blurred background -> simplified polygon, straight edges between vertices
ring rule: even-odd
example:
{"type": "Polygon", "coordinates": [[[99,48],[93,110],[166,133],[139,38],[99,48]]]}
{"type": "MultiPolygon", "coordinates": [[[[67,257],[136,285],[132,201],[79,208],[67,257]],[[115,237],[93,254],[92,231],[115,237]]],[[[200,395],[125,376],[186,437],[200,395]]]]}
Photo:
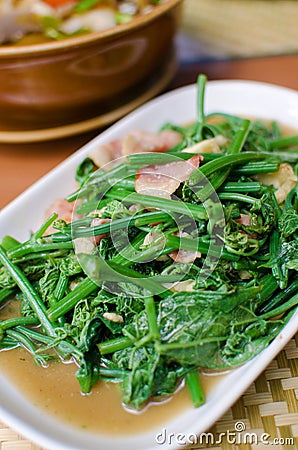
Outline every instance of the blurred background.
{"type": "Polygon", "coordinates": [[[287,54],[298,52],[298,1],[276,0],[185,0],[182,28],[178,41],[181,62],[185,63],[203,60],[242,58],[268,56],[287,54]]]}

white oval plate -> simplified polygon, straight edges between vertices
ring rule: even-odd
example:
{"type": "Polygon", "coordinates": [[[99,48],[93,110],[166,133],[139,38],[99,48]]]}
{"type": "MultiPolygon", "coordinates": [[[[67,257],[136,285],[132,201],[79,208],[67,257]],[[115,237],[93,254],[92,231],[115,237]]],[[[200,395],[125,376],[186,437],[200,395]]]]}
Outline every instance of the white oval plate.
{"type": "MultiPolygon", "coordinates": [[[[296,313],[284,329],[265,351],[245,365],[227,374],[209,394],[205,405],[197,409],[188,410],[169,422],[166,417],[158,429],[133,436],[96,435],[80,431],[58,422],[35,407],[26,399],[1,375],[0,380],[0,419],[36,443],[50,449],[73,450],[149,450],[182,448],[181,441],[185,437],[204,432],[233,404],[281,350],[298,329],[298,313],[296,313]],[[168,439],[164,442],[164,435],[159,435],[165,428],[168,436],[173,433],[176,438],[168,439]]],[[[106,142],[123,136],[131,130],[142,129],[155,132],[164,123],[170,121],[179,124],[187,123],[196,117],[196,85],[191,85],[166,94],[144,105],[114,125],[69,158],[35,184],[15,200],[0,213],[0,238],[7,234],[13,235],[18,239],[25,239],[29,237],[29,231],[36,228],[40,222],[46,207],[55,199],[66,195],[74,189],[74,175],[76,166],[90,150],[106,142]]],[[[206,112],[217,111],[277,120],[289,126],[298,127],[298,93],[288,89],[261,83],[246,81],[213,81],[208,83],[206,90],[206,112]]]]}

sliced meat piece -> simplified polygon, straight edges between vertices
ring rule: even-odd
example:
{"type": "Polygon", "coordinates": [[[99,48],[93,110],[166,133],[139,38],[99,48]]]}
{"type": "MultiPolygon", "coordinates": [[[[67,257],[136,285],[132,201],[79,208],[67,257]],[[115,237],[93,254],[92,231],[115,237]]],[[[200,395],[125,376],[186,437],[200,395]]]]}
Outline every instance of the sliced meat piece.
{"type": "Polygon", "coordinates": [[[81,238],[77,238],[73,240],[73,242],[76,255],[77,254],[83,253],[84,254],[92,254],[95,248],[95,244],[91,241],[89,237],[83,237],[81,238]]]}
{"type": "Polygon", "coordinates": [[[192,172],[198,168],[203,158],[201,155],[196,155],[185,161],[177,161],[165,164],[148,166],[138,170],[135,183],[135,189],[137,193],[170,199],[172,194],[177,190],[181,182],[188,180],[192,172]]]}
{"type": "Polygon", "coordinates": [[[236,221],[236,222],[246,226],[250,226],[251,224],[251,217],[248,215],[244,214],[240,214],[240,218],[234,220],[236,221]]]}
{"type": "MultiPolygon", "coordinates": [[[[93,227],[101,225],[112,221],[108,218],[94,218],[91,223],[89,227],[93,227]]],[[[110,234],[108,233],[97,235],[90,238],[91,240],[96,246],[99,245],[100,241],[104,238],[110,234]]]]}
{"type": "Polygon", "coordinates": [[[142,210],[143,207],[139,204],[134,204],[129,207],[129,211],[133,212],[137,212],[141,210],[142,210]]]}
{"type": "Polygon", "coordinates": [[[185,281],[170,283],[165,283],[164,286],[165,287],[173,292],[194,292],[195,280],[185,280],[185,281]]]}
{"type": "MultiPolygon", "coordinates": [[[[201,257],[201,253],[197,251],[192,251],[180,249],[169,253],[168,256],[169,256],[176,262],[185,264],[192,263],[194,262],[196,258],[200,258],[201,257]]],[[[179,231],[180,232],[174,234],[177,236],[182,237],[192,238],[191,237],[188,233],[179,231]]]]}
{"type": "Polygon", "coordinates": [[[152,133],[143,131],[135,131],[130,133],[124,138],[123,143],[123,148],[122,152],[124,156],[135,153],[154,152],[165,152],[178,144],[182,141],[182,136],[178,133],[174,131],[165,131],[167,130],[156,133],[152,133]]]}
{"type": "Polygon", "coordinates": [[[121,315],[111,312],[105,312],[103,315],[104,318],[112,322],[117,323],[123,323],[124,321],[123,317],[121,315]]]}
{"type": "Polygon", "coordinates": [[[92,159],[96,166],[100,168],[116,160],[122,156],[122,144],[121,140],[115,140],[105,144],[104,144],[92,150],[88,156],[92,159]]]}
{"type": "Polygon", "coordinates": [[[138,174],[136,180],[135,185],[135,189],[137,193],[141,194],[170,199],[172,193],[176,191],[180,184],[180,181],[169,177],[156,174],[154,174],[150,173],[144,173],[138,174]]]}
{"type": "Polygon", "coordinates": [[[194,252],[187,250],[179,249],[181,250],[176,250],[168,254],[175,262],[186,264],[193,263],[197,257],[199,257],[200,254],[198,252],[194,252]]]}
{"type": "Polygon", "coordinates": [[[98,167],[103,167],[107,164],[121,157],[132,153],[153,152],[164,152],[181,142],[182,138],[180,134],[173,131],[164,131],[157,133],[152,133],[141,131],[130,132],[123,140],[115,140],[100,146],[92,150],[88,156],[89,156],[98,167]]]}

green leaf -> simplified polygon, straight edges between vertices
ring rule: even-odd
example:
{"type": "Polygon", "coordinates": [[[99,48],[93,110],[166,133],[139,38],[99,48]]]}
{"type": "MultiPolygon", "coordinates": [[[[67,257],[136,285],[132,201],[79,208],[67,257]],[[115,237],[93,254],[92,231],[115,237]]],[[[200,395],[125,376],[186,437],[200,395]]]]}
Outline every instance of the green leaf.
{"type": "Polygon", "coordinates": [[[296,211],[292,209],[285,209],[282,213],[279,219],[278,224],[278,228],[283,238],[287,238],[294,234],[298,229],[298,215],[296,211]]]}
{"type": "Polygon", "coordinates": [[[95,171],[96,166],[92,160],[88,157],[87,157],[79,164],[76,170],[75,179],[81,186],[88,178],[91,173],[95,171]]]}
{"type": "Polygon", "coordinates": [[[96,347],[95,348],[86,353],[84,358],[81,362],[80,366],[76,373],[76,377],[80,385],[81,392],[85,394],[89,393],[94,385],[98,382],[100,373],[100,368],[99,364],[100,358],[99,352],[96,347]]]}

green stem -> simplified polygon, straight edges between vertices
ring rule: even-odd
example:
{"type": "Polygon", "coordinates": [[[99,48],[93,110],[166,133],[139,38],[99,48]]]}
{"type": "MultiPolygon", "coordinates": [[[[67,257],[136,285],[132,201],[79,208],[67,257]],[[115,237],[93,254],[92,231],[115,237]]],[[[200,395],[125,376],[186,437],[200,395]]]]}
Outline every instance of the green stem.
{"type": "MultiPolygon", "coordinates": [[[[213,256],[218,257],[219,252],[217,248],[216,252],[212,251],[212,245],[210,248],[210,244],[203,241],[199,238],[193,239],[181,237],[173,236],[168,236],[166,240],[166,246],[175,249],[180,249],[187,250],[195,252],[196,251],[200,252],[201,254],[213,256]]],[[[239,256],[230,253],[223,248],[221,251],[220,256],[224,259],[235,261],[239,261],[239,256]]]]}
{"type": "Polygon", "coordinates": [[[30,253],[23,256],[19,258],[14,258],[13,261],[16,264],[20,264],[28,262],[33,260],[42,259],[48,260],[51,258],[57,258],[68,255],[68,251],[67,249],[63,249],[59,251],[48,252],[44,252],[30,253]]]}
{"type": "MultiPolygon", "coordinates": [[[[250,120],[243,120],[243,125],[242,129],[237,131],[225,155],[234,155],[240,153],[245,143],[249,130],[250,124],[250,120]]],[[[211,180],[211,184],[214,190],[218,190],[223,183],[225,182],[231,171],[231,167],[227,167],[215,175],[211,180]]],[[[205,197],[206,198],[213,193],[211,192],[206,192],[205,197]]],[[[207,185],[204,189],[208,189],[207,185]]],[[[200,194],[202,197],[202,192],[200,194]]]]}
{"type": "Polygon", "coordinates": [[[201,74],[198,76],[197,83],[197,121],[200,123],[204,123],[205,120],[204,105],[205,89],[207,78],[205,75],[201,74]]]}
{"type": "Polygon", "coordinates": [[[264,302],[274,294],[278,288],[278,284],[274,277],[270,274],[267,274],[261,279],[260,284],[262,288],[260,292],[257,296],[258,301],[258,305],[262,305],[263,303],[264,302]]]}
{"type": "Polygon", "coordinates": [[[65,273],[61,272],[60,275],[59,279],[54,291],[54,298],[59,301],[60,300],[62,299],[64,294],[67,287],[69,278],[65,273]]]}
{"type": "Polygon", "coordinates": [[[60,233],[51,236],[54,242],[60,242],[66,241],[73,238],[95,236],[123,229],[127,227],[138,226],[160,222],[168,222],[171,217],[167,213],[163,212],[149,212],[151,213],[139,214],[134,216],[130,216],[126,218],[119,219],[100,225],[93,227],[79,228],[74,230],[72,236],[71,234],[67,235],[60,233]]]}
{"type": "Polygon", "coordinates": [[[6,334],[10,337],[11,337],[17,341],[31,353],[34,355],[36,354],[36,350],[34,344],[25,336],[21,333],[14,330],[7,329],[6,334]]]}
{"type": "Polygon", "coordinates": [[[282,314],[286,312],[292,308],[298,305],[298,294],[296,294],[289,300],[283,304],[259,316],[259,318],[264,320],[273,318],[282,314]]]}
{"type": "Polygon", "coordinates": [[[106,206],[111,200],[109,199],[96,199],[98,198],[91,200],[78,205],[76,208],[76,213],[79,214],[86,215],[94,211],[102,208],[106,206]]]}
{"type": "MultiPolygon", "coordinates": [[[[176,156],[176,157],[181,159],[182,160],[187,160],[194,156],[200,155],[203,156],[204,160],[203,159],[202,164],[204,164],[210,161],[212,161],[221,157],[222,157],[222,153],[194,153],[183,151],[179,150],[181,151],[170,151],[166,153],[169,155],[176,156]]],[[[186,149],[187,148],[183,149],[186,150],[186,149]]]]}
{"type": "Polygon", "coordinates": [[[49,335],[55,335],[55,331],[53,326],[46,313],[46,308],[40,297],[24,274],[19,267],[15,265],[10,261],[5,252],[3,248],[0,245],[0,261],[3,265],[9,272],[11,276],[14,280],[20,289],[26,297],[31,307],[36,314],[41,324],[45,330],[49,335]]]}
{"type": "Polygon", "coordinates": [[[63,242],[55,243],[57,242],[49,243],[40,243],[29,241],[9,251],[8,254],[9,258],[19,258],[28,254],[33,253],[41,253],[53,250],[58,250],[73,249],[73,242],[63,242]]]}
{"type": "MultiPolygon", "coordinates": [[[[128,158],[129,161],[132,166],[138,168],[145,167],[149,165],[161,165],[173,162],[181,161],[187,159],[191,158],[191,155],[186,153],[181,154],[185,156],[182,158],[180,154],[168,153],[157,153],[159,152],[154,153],[138,153],[129,155],[128,158]]],[[[133,185],[134,187],[134,182],[133,185]]]]}
{"type": "Polygon", "coordinates": [[[273,230],[273,231],[270,237],[270,242],[269,246],[270,254],[272,261],[276,260],[277,262],[273,263],[272,266],[272,274],[276,280],[280,283],[281,283],[284,277],[280,266],[280,261],[278,261],[277,260],[279,254],[280,246],[279,237],[279,233],[277,230],[273,230]]]}
{"type": "Polygon", "coordinates": [[[131,292],[129,284],[133,284],[150,293],[161,296],[165,295],[165,289],[162,283],[167,282],[169,278],[168,276],[159,276],[152,279],[134,270],[123,265],[119,265],[106,261],[100,256],[85,254],[77,254],[78,258],[87,275],[99,286],[106,282],[114,282],[118,283],[122,282],[126,283],[126,289],[130,296],[138,296],[143,298],[145,294],[142,290],[138,295],[135,291],[131,292]]]}
{"type": "Polygon", "coordinates": [[[131,244],[126,247],[123,249],[113,258],[110,261],[116,264],[125,264],[129,263],[130,264],[134,259],[135,255],[139,253],[137,250],[138,250],[140,246],[144,241],[144,239],[147,233],[143,231],[141,231],[136,237],[131,244]]]}
{"type": "Polygon", "coordinates": [[[0,305],[1,303],[1,302],[7,299],[8,297],[14,293],[14,289],[4,288],[0,290],[0,305]]]}
{"type": "Polygon", "coordinates": [[[149,329],[149,333],[152,339],[158,339],[160,338],[160,334],[159,329],[157,323],[157,318],[155,305],[153,297],[146,297],[144,300],[146,314],[147,316],[149,329]]]}
{"type": "MultiPolygon", "coordinates": [[[[69,277],[65,274],[66,273],[61,272],[59,277],[58,282],[55,288],[54,293],[50,298],[50,304],[51,306],[55,304],[62,299],[68,286],[69,277]]],[[[60,326],[63,326],[65,323],[64,317],[61,317],[57,320],[60,326]]]]}
{"type": "Polygon", "coordinates": [[[237,130],[231,143],[227,151],[227,155],[237,154],[241,152],[246,141],[248,135],[251,122],[251,121],[247,119],[243,119],[242,125],[242,129],[238,130],[237,130]]]}
{"type": "MultiPolygon", "coordinates": [[[[47,336],[24,326],[21,325],[16,327],[16,331],[18,331],[34,341],[45,344],[47,348],[57,347],[57,338],[47,336]]],[[[70,355],[80,360],[85,355],[80,350],[69,342],[64,340],[60,341],[59,340],[58,349],[60,352],[62,357],[67,357],[70,355]]]]}
{"type": "MultiPolygon", "coordinates": [[[[274,297],[259,308],[259,312],[262,313],[268,313],[275,308],[281,303],[285,303],[285,301],[287,301],[289,297],[297,292],[298,288],[298,279],[292,282],[287,288],[280,292],[275,295],[274,296],[274,297]]],[[[278,285],[274,278],[275,286],[275,287],[274,291],[269,293],[270,295],[265,296],[263,300],[266,300],[271,297],[271,296],[277,289],[278,285]]]]}
{"type": "Polygon", "coordinates": [[[243,194],[250,193],[261,193],[263,189],[263,187],[261,183],[257,182],[226,182],[225,184],[221,186],[219,192],[222,193],[239,193],[243,194]]]}
{"type": "Polygon", "coordinates": [[[249,163],[239,166],[234,169],[233,170],[233,174],[232,172],[233,177],[249,176],[254,175],[266,173],[272,173],[278,171],[280,164],[280,162],[268,162],[264,163],[263,161],[261,162],[255,162],[249,163]]]}
{"type": "Polygon", "coordinates": [[[0,321],[0,329],[5,330],[21,325],[38,325],[39,323],[38,319],[29,317],[19,317],[17,318],[13,318],[2,321],[0,321]]]}
{"type": "Polygon", "coordinates": [[[298,145],[298,135],[294,135],[294,136],[285,137],[274,140],[270,142],[270,149],[282,148],[289,147],[296,145],[298,145]]]}
{"type": "Polygon", "coordinates": [[[54,213],[44,222],[44,223],[33,235],[31,239],[31,240],[35,241],[42,237],[46,231],[58,217],[58,214],[54,213]]]}
{"type": "Polygon", "coordinates": [[[4,336],[0,341],[0,351],[3,350],[11,350],[20,347],[20,343],[16,340],[10,337],[4,336]]]}
{"type": "Polygon", "coordinates": [[[157,342],[155,345],[157,351],[163,354],[167,354],[167,352],[173,350],[190,348],[203,345],[203,344],[207,344],[215,342],[221,342],[226,341],[227,337],[222,337],[218,336],[220,337],[213,337],[203,338],[189,342],[181,342],[165,343],[161,343],[157,342]]]}
{"type": "Polygon", "coordinates": [[[44,365],[44,367],[47,363],[47,360],[45,359],[43,355],[38,354],[34,345],[26,336],[19,332],[14,330],[9,329],[6,332],[8,336],[19,342],[21,346],[27,350],[28,352],[34,356],[34,359],[37,364],[44,365]]]}
{"type": "MultiPolygon", "coordinates": [[[[138,251],[134,248],[132,246],[128,246],[122,251],[117,256],[108,262],[112,263],[119,264],[126,266],[137,263],[144,263],[155,260],[160,256],[168,254],[176,248],[165,246],[165,240],[163,235],[159,239],[157,238],[155,242],[149,246],[138,251]]],[[[140,242],[142,243],[144,239],[140,242]]]]}
{"type": "Polygon", "coordinates": [[[207,215],[206,211],[204,207],[200,205],[195,205],[188,203],[180,201],[173,200],[161,198],[156,197],[148,195],[144,195],[136,193],[131,193],[125,190],[123,193],[115,192],[112,189],[106,196],[125,202],[124,203],[132,204],[136,203],[148,207],[160,209],[167,212],[172,213],[185,214],[183,215],[189,216],[196,220],[204,219],[205,220],[207,219],[207,215]]]}
{"type": "Polygon", "coordinates": [[[206,177],[208,178],[213,173],[226,167],[230,167],[232,165],[238,165],[242,164],[246,162],[253,161],[261,159],[266,159],[266,157],[260,153],[249,152],[245,152],[245,153],[225,155],[218,158],[203,165],[201,168],[197,169],[191,174],[188,182],[189,186],[194,186],[202,182],[206,177]]]}
{"type": "Polygon", "coordinates": [[[199,374],[197,370],[194,370],[186,374],[185,378],[186,384],[190,394],[194,407],[198,407],[204,404],[205,402],[205,397],[202,386],[200,381],[199,374]]]}
{"type": "Polygon", "coordinates": [[[113,369],[100,366],[99,371],[99,376],[101,380],[105,380],[105,381],[118,383],[122,381],[124,381],[123,380],[127,373],[127,371],[120,369],[113,369]]]}
{"type": "Polygon", "coordinates": [[[219,199],[222,200],[236,202],[234,201],[246,203],[253,205],[254,205],[257,200],[255,198],[245,195],[237,193],[236,193],[223,192],[218,194],[219,199]]]}
{"type": "Polygon", "coordinates": [[[130,338],[122,337],[120,338],[116,338],[112,340],[106,341],[97,345],[101,354],[104,355],[116,352],[116,351],[123,350],[128,347],[132,347],[133,343],[130,338]]]}
{"type": "MultiPolygon", "coordinates": [[[[214,191],[217,191],[224,182],[225,182],[229,175],[232,167],[227,167],[222,170],[217,171],[211,180],[210,184],[206,184],[197,194],[201,201],[204,201],[212,195],[214,191]]],[[[243,120],[242,129],[238,130],[235,134],[233,139],[225,155],[235,155],[240,153],[245,143],[247,136],[249,132],[250,124],[250,120],[243,120]]],[[[202,167],[202,173],[204,173],[204,169],[202,167]]]]}
{"type": "Polygon", "coordinates": [[[291,149],[286,151],[285,150],[281,151],[276,151],[275,149],[273,153],[265,152],[262,153],[268,155],[274,155],[274,157],[278,158],[282,161],[287,162],[294,164],[298,162],[298,150],[296,147],[295,149],[291,149]]]}
{"type": "Polygon", "coordinates": [[[55,337],[51,337],[46,335],[42,333],[40,333],[30,328],[26,328],[23,324],[19,324],[16,329],[18,331],[26,336],[33,341],[47,345],[49,348],[55,341],[55,337]]]}
{"type": "Polygon", "coordinates": [[[98,285],[88,278],[85,278],[75,289],[55,304],[48,309],[47,313],[51,320],[56,320],[65,315],[69,311],[74,308],[77,303],[83,298],[85,298],[97,289],[98,289],[98,285]]]}

